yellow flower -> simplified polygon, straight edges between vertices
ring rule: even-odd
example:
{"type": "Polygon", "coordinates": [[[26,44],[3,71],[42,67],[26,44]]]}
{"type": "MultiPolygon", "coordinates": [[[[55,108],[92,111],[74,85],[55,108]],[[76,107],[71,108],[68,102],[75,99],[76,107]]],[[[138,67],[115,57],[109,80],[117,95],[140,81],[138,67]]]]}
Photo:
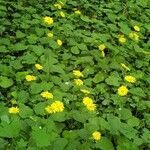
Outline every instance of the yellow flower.
{"type": "Polygon", "coordinates": [[[52,114],[50,113],[54,113],[53,112],[51,108],[51,105],[50,105],[46,107],[45,106],[45,110],[46,112],[52,114]]]}
{"type": "Polygon", "coordinates": [[[25,77],[27,81],[31,81],[36,80],[36,77],[32,75],[26,75],[26,77],[25,77]]]}
{"type": "Polygon", "coordinates": [[[47,91],[46,91],[44,92],[43,92],[40,94],[43,98],[48,99],[52,99],[53,98],[53,94],[47,91]]]}
{"type": "Polygon", "coordinates": [[[123,96],[127,95],[128,91],[127,87],[126,86],[122,86],[118,88],[118,95],[123,96]]]}
{"type": "Polygon", "coordinates": [[[93,104],[89,104],[85,107],[90,111],[94,111],[96,108],[96,104],[92,103],[93,104]]]}
{"type": "Polygon", "coordinates": [[[79,10],[75,10],[75,14],[81,15],[81,12],[79,10]]]}
{"type": "Polygon", "coordinates": [[[60,16],[64,18],[65,16],[64,12],[61,11],[60,14],[60,16]]]}
{"type": "Polygon", "coordinates": [[[90,91],[85,89],[81,89],[79,90],[85,94],[89,94],[90,92],[90,91]]]}
{"type": "Polygon", "coordinates": [[[104,49],[106,48],[105,44],[100,44],[98,47],[101,52],[102,52],[102,56],[105,57],[104,49]]]}
{"type": "Polygon", "coordinates": [[[62,45],[62,41],[59,39],[58,38],[57,43],[60,47],[62,45]]]}
{"type": "Polygon", "coordinates": [[[8,112],[12,114],[15,114],[19,113],[19,108],[17,107],[12,107],[8,109],[8,112]]]}
{"type": "Polygon", "coordinates": [[[102,56],[105,57],[105,53],[106,52],[102,51],[102,56]]]}
{"type": "Polygon", "coordinates": [[[35,64],[35,66],[38,70],[42,70],[44,68],[39,64],[35,64]]]}
{"type": "Polygon", "coordinates": [[[49,37],[53,37],[53,33],[50,32],[46,35],[49,37]]]}
{"type": "Polygon", "coordinates": [[[119,35],[119,39],[118,39],[120,43],[125,43],[126,41],[126,37],[125,39],[124,35],[119,35]]]}
{"type": "Polygon", "coordinates": [[[105,47],[106,48],[105,44],[101,44],[98,46],[99,50],[104,51],[105,47]]]}
{"type": "Polygon", "coordinates": [[[96,104],[94,104],[92,99],[88,97],[84,97],[83,99],[83,103],[89,111],[94,111],[96,108],[96,104]]]}
{"type": "Polygon", "coordinates": [[[55,6],[55,7],[59,9],[61,9],[63,7],[59,4],[57,3],[53,5],[55,6]]]}
{"type": "Polygon", "coordinates": [[[74,79],[75,84],[79,86],[83,85],[83,81],[80,79],[74,79]]]}
{"type": "Polygon", "coordinates": [[[136,25],[134,27],[135,32],[136,31],[140,31],[140,27],[136,25]]]}
{"type": "Polygon", "coordinates": [[[98,131],[96,131],[92,133],[92,138],[97,141],[101,139],[101,133],[98,131]]]}
{"type": "Polygon", "coordinates": [[[53,18],[47,16],[45,17],[44,18],[44,23],[48,25],[49,25],[53,24],[54,20],[53,22],[53,18]]]}
{"type": "Polygon", "coordinates": [[[78,77],[83,77],[85,75],[81,74],[83,73],[78,70],[73,70],[73,74],[78,77]]]}
{"type": "Polygon", "coordinates": [[[129,82],[131,83],[135,83],[136,82],[136,78],[132,76],[125,76],[125,78],[124,79],[129,82]]]}
{"type": "Polygon", "coordinates": [[[126,64],[121,63],[121,66],[127,70],[130,71],[130,68],[125,65],[126,64]]]}
{"type": "Polygon", "coordinates": [[[63,102],[57,101],[53,102],[50,106],[48,106],[45,108],[46,112],[51,114],[52,113],[60,112],[64,111],[64,106],[63,102]]]}
{"type": "Polygon", "coordinates": [[[84,97],[83,99],[83,103],[85,106],[93,104],[93,100],[92,99],[88,97],[84,97]]]}
{"type": "Polygon", "coordinates": [[[130,38],[136,41],[139,41],[139,35],[135,32],[131,32],[129,35],[130,38]]]}

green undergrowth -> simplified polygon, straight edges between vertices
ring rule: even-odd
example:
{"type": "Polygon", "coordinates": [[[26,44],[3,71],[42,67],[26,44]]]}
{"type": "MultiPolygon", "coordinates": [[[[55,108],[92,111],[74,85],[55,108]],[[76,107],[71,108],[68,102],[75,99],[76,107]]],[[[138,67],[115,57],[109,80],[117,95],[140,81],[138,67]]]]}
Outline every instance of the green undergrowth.
{"type": "Polygon", "coordinates": [[[150,87],[150,50],[149,52],[150,42],[149,38],[150,32],[150,26],[149,22],[150,16],[150,0],[63,0],[59,1],[51,0],[0,0],[0,100],[0,150],[146,150],[150,149],[150,87]],[[73,70],[80,70],[82,73],[80,80],[81,85],[76,83],[77,76],[73,75],[73,70]],[[48,91],[53,94],[53,98],[47,100],[40,95],[43,91],[48,91]],[[58,110],[52,106],[57,100],[65,107],[58,110]],[[84,105],[83,100],[86,97],[93,99],[92,105],[84,105]],[[43,18],[47,16],[53,18],[53,23],[49,24],[44,23],[43,18]],[[123,79],[127,76],[132,76],[136,81],[132,83],[123,79]],[[126,87],[124,95],[121,96],[118,91],[121,86],[126,87]],[[101,136],[97,140],[92,136],[95,131],[99,132],[101,136]],[[36,79],[32,81],[26,80],[27,75],[33,75],[36,79]],[[40,64],[42,69],[38,70],[34,64],[40,64]],[[50,106],[49,112],[44,111],[46,106],[50,106]],[[18,108],[15,110],[10,111],[10,108],[18,108]],[[102,45],[106,47],[101,50],[102,45]]]}

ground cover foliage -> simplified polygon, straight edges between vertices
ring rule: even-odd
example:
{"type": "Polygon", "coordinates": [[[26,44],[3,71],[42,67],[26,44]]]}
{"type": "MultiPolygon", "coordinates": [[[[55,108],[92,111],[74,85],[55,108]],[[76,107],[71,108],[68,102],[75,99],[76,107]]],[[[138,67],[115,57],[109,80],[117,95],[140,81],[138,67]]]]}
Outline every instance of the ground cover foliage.
{"type": "Polygon", "coordinates": [[[0,117],[0,150],[7,150],[79,150],[93,149],[98,150],[146,150],[150,149],[150,99],[149,101],[150,68],[149,64],[150,56],[149,46],[150,46],[149,36],[150,26],[149,22],[150,14],[150,0],[63,0],[59,1],[51,0],[0,0],[0,59],[0,117]]]}

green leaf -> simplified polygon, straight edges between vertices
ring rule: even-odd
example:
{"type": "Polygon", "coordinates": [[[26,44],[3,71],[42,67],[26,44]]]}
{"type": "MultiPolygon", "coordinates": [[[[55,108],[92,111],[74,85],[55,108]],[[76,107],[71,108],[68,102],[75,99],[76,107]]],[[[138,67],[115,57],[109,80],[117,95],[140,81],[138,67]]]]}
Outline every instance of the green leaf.
{"type": "Polygon", "coordinates": [[[149,130],[146,128],[144,128],[143,131],[142,139],[146,142],[150,144],[150,130],[149,130]]]}
{"type": "Polygon", "coordinates": [[[30,89],[32,90],[30,92],[33,94],[37,94],[41,92],[43,89],[43,84],[39,83],[32,83],[30,89]]]}
{"type": "Polygon", "coordinates": [[[81,16],[81,20],[85,21],[86,22],[91,22],[91,20],[86,16],[81,16]]]}
{"type": "Polygon", "coordinates": [[[13,85],[13,80],[3,76],[0,76],[0,86],[3,88],[7,88],[13,85]]]}
{"type": "Polygon", "coordinates": [[[127,123],[129,123],[127,124],[133,127],[138,127],[140,122],[139,123],[139,119],[133,116],[132,118],[128,119],[127,123]]]}
{"type": "Polygon", "coordinates": [[[82,43],[77,45],[79,49],[80,49],[84,51],[85,50],[87,50],[87,46],[84,44],[82,43]]]}
{"type": "Polygon", "coordinates": [[[53,145],[53,149],[56,150],[65,150],[65,146],[67,145],[68,141],[67,139],[63,138],[60,138],[56,139],[56,140],[53,145]]]}
{"type": "Polygon", "coordinates": [[[22,90],[17,92],[17,97],[18,101],[24,103],[28,101],[30,99],[29,94],[27,91],[22,90]]]}
{"type": "Polygon", "coordinates": [[[19,105],[20,111],[19,115],[23,118],[29,118],[27,117],[32,116],[33,112],[33,111],[30,107],[23,105],[25,104],[21,104],[19,105]]]}
{"type": "Polygon", "coordinates": [[[77,46],[74,46],[71,48],[71,52],[74,54],[79,54],[80,52],[80,51],[77,46]]]}
{"type": "Polygon", "coordinates": [[[76,60],[75,65],[83,64],[87,64],[94,65],[93,58],[90,56],[84,56],[86,57],[81,57],[76,60]]]}
{"type": "Polygon", "coordinates": [[[96,148],[100,148],[102,150],[114,150],[113,144],[112,143],[108,138],[102,137],[102,139],[95,144],[95,145],[96,148]]]}
{"type": "Polygon", "coordinates": [[[41,45],[31,45],[30,47],[31,49],[36,55],[41,56],[45,51],[44,47],[41,45]]]}
{"type": "Polygon", "coordinates": [[[27,53],[26,55],[22,56],[22,63],[31,64],[35,64],[38,58],[33,54],[35,53],[27,53]]]}
{"type": "Polygon", "coordinates": [[[22,139],[20,139],[17,143],[17,145],[18,149],[25,148],[27,146],[27,142],[22,139]]]}
{"type": "Polygon", "coordinates": [[[53,114],[50,116],[52,120],[56,121],[61,122],[66,120],[66,116],[67,116],[65,112],[60,112],[53,114]]]}
{"type": "Polygon", "coordinates": [[[44,34],[44,29],[38,28],[37,27],[35,28],[36,34],[40,37],[42,37],[44,34]]]}
{"type": "Polygon", "coordinates": [[[138,146],[133,143],[133,141],[131,141],[126,138],[122,136],[120,137],[118,137],[117,140],[118,145],[117,146],[117,150],[138,150],[139,149],[138,146]]]}
{"type": "Polygon", "coordinates": [[[18,43],[14,45],[11,45],[10,49],[12,50],[10,51],[22,51],[27,49],[29,47],[22,43],[18,43]]]}
{"type": "Polygon", "coordinates": [[[15,74],[16,78],[17,81],[25,80],[25,76],[29,73],[26,71],[22,72],[16,72],[16,76],[15,74]]]}
{"type": "Polygon", "coordinates": [[[120,131],[123,135],[129,139],[133,139],[137,137],[137,135],[138,131],[131,126],[125,123],[121,123],[121,126],[120,131]]]}
{"type": "Polygon", "coordinates": [[[8,115],[4,115],[6,114],[2,115],[0,119],[2,119],[0,120],[8,123],[10,123],[10,119],[9,119],[8,115]]]}
{"type": "Polygon", "coordinates": [[[1,122],[0,131],[0,137],[4,137],[7,138],[5,137],[10,138],[17,137],[18,136],[20,131],[21,125],[20,121],[17,119],[15,119],[10,123],[4,122],[6,121],[1,122]]]}
{"type": "Polygon", "coordinates": [[[93,82],[98,83],[104,80],[104,74],[101,72],[100,72],[96,74],[93,80],[93,82]]]}
{"type": "Polygon", "coordinates": [[[0,46],[0,52],[3,53],[9,52],[9,50],[7,50],[7,47],[3,45],[4,46],[0,46]]]}
{"type": "Polygon", "coordinates": [[[38,37],[35,35],[31,35],[27,37],[29,43],[31,44],[35,44],[37,41],[38,37]]]}
{"type": "Polygon", "coordinates": [[[45,113],[46,102],[41,102],[39,103],[34,105],[34,108],[33,108],[36,114],[39,115],[44,115],[45,113]]]}
{"type": "Polygon", "coordinates": [[[120,22],[119,25],[121,27],[120,31],[121,29],[121,32],[128,35],[131,31],[131,30],[126,23],[127,22],[120,22]]]}
{"type": "Polygon", "coordinates": [[[121,108],[121,110],[118,110],[119,118],[125,120],[126,120],[132,117],[132,114],[130,110],[125,108],[121,108]]]}
{"type": "Polygon", "coordinates": [[[107,130],[105,129],[110,130],[110,126],[108,122],[102,118],[99,118],[98,123],[99,121],[101,131],[102,130],[107,130]]]}
{"type": "Polygon", "coordinates": [[[13,74],[13,70],[11,66],[8,66],[4,64],[0,64],[0,74],[4,76],[9,76],[13,74]]]}
{"type": "Polygon", "coordinates": [[[135,95],[142,97],[146,96],[145,95],[144,91],[140,88],[138,87],[134,88],[132,88],[128,91],[132,94],[135,95]]]}
{"type": "Polygon", "coordinates": [[[119,80],[119,78],[115,76],[110,76],[105,80],[108,85],[119,86],[120,85],[119,80]]]}
{"type": "Polygon", "coordinates": [[[63,66],[59,65],[52,65],[50,68],[50,72],[54,73],[54,72],[58,73],[65,74],[63,66]]]}
{"type": "Polygon", "coordinates": [[[16,32],[16,37],[18,38],[22,38],[26,36],[23,32],[19,31],[16,32]]]}
{"type": "Polygon", "coordinates": [[[51,145],[51,142],[55,140],[56,136],[57,135],[53,132],[49,133],[47,133],[45,129],[41,129],[37,127],[33,127],[33,129],[32,134],[31,134],[33,139],[38,147],[45,147],[51,145]]]}
{"type": "Polygon", "coordinates": [[[108,115],[107,118],[108,122],[110,126],[110,130],[111,134],[114,134],[119,135],[119,132],[121,128],[121,122],[119,118],[115,116],[111,115],[108,115]]]}

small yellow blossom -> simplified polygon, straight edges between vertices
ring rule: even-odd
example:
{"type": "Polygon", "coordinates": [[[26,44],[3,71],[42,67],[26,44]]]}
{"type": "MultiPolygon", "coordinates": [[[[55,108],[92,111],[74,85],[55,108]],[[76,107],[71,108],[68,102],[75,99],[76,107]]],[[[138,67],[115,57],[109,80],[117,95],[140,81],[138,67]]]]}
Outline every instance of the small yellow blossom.
{"type": "Polygon", "coordinates": [[[139,32],[140,31],[140,27],[136,25],[134,26],[134,30],[139,32]]]}
{"type": "Polygon", "coordinates": [[[130,38],[136,41],[139,41],[139,35],[135,32],[131,32],[129,35],[130,38]]]}
{"type": "Polygon", "coordinates": [[[98,131],[96,131],[92,133],[92,138],[97,141],[101,139],[101,133],[98,131]]]}
{"type": "Polygon", "coordinates": [[[64,12],[61,11],[60,14],[61,17],[65,18],[65,16],[64,12]]]}
{"type": "Polygon", "coordinates": [[[62,7],[63,6],[57,3],[53,5],[58,9],[61,9],[62,7]]]}
{"type": "Polygon", "coordinates": [[[96,108],[96,104],[92,103],[93,104],[89,104],[85,107],[90,111],[94,111],[96,108]]]}
{"type": "Polygon", "coordinates": [[[53,98],[53,94],[47,91],[46,91],[44,92],[43,92],[40,94],[43,98],[48,99],[52,99],[53,98]]]}
{"type": "Polygon", "coordinates": [[[88,97],[84,97],[83,99],[83,103],[89,111],[94,111],[96,108],[96,104],[94,104],[92,99],[88,97]]]}
{"type": "Polygon", "coordinates": [[[80,79],[74,79],[75,84],[79,86],[83,85],[83,81],[80,79]]]}
{"type": "Polygon", "coordinates": [[[127,87],[125,86],[120,86],[118,89],[118,95],[123,96],[127,95],[128,91],[127,87]]]}
{"type": "Polygon", "coordinates": [[[104,51],[105,47],[106,48],[105,44],[101,44],[98,46],[99,50],[104,51]]]}
{"type": "Polygon", "coordinates": [[[102,51],[102,56],[105,57],[105,53],[106,52],[102,51]]]}
{"type": "Polygon", "coordinates": [[[131,83],[135,83],[136,82],[136,78],[132,76],[125,76],[124,80],[125,80],[131,83]]]}
{"type": "Polygon", "coordinates": [[[125,65],[126,64],[121,63],[121,66],[127,70],[130,71],[130,68],[125,65]]]}
{"type": "Polygon", "coordinates": [[[35,66],[38,70],[42,70],[43,68],[44,67],[39,64],[35,64],[35,66]]]}
{"type": "Polygon", "coordinates": [[[90,92],[90,91],[85,89],[81,89],[79,90],[85,94],[89,94],[90,92]]]}
{"type": "Polygon", "coordinates": [[[19,113],[19,108],[17,107],[12,107],[8,109],[8,112],[12,114],[15,114],[19,113]]]}
{"type": "Polygon", "coordinates": [[[79,10],[75,10],[75,14],[81,15],[81,12],[79,10]]]}
{"type": "Polygon", "coordinates": [[[81,70],[73,70],[73,74],[77,77],[83,77],[84,75],[83,76],[82,72],[79,71],[81,70]]]}
{"type": "Polygon", "coordinates": [[[49,106],[45,107],[45,110],[46,112],[51,114],[52,112],[51,105],[47,105],[49,106]]]}
{"type": "Polygon", "coordinates": [[[59,101],[56,101],[54,102],[50,105],[45,108],[46,112],[52,114],[53,113],[60,112],[64,111],[64,106],[63,102],[59,101]]]}
{"type": "Polygon", "coordinates": [[[88,97],[84,97],[83,99],[83,103],[85,106],[93,104],[93,100],[92,99],[88,97]]]}
{"type": "Polygon", "coordinates": [[[57,43],[60,47],[62,45],[62,41],[59,39],[58,38],[57,43]]]}
{"type": "Polygon", "coordinates": [[[32,75],[26,75],[26,77],[25,77],[27,81],[31,81],[36,80],[36,77],[32,75]]]}
{"type": "Polygon", "coordinates": [[[125,39],[124,35],[119,35],[119,39],[118,39],[120,43],[125,43],[126,41],[126,37],[125,39]]]}
{"type": "Polygon", "coordinates": [[[49,25],[53,24],[54,20],[53,22],[53,18],[47,16],[45,17],[44,18],[44,23],[48,25],[49,25]]]}
{"type": "Polygon", "coordinates": [[[105,57],[105,52],[104,51],[106,48],[105,44],[100,44],[98,47],[101,52],[102,52],[102,56],[105,57]]]}
{"type": "Polygon", "coordinates": [[[53,33],[50,32],[46,35],[51,38],[52,36],[53,38],[53,33]]]}

